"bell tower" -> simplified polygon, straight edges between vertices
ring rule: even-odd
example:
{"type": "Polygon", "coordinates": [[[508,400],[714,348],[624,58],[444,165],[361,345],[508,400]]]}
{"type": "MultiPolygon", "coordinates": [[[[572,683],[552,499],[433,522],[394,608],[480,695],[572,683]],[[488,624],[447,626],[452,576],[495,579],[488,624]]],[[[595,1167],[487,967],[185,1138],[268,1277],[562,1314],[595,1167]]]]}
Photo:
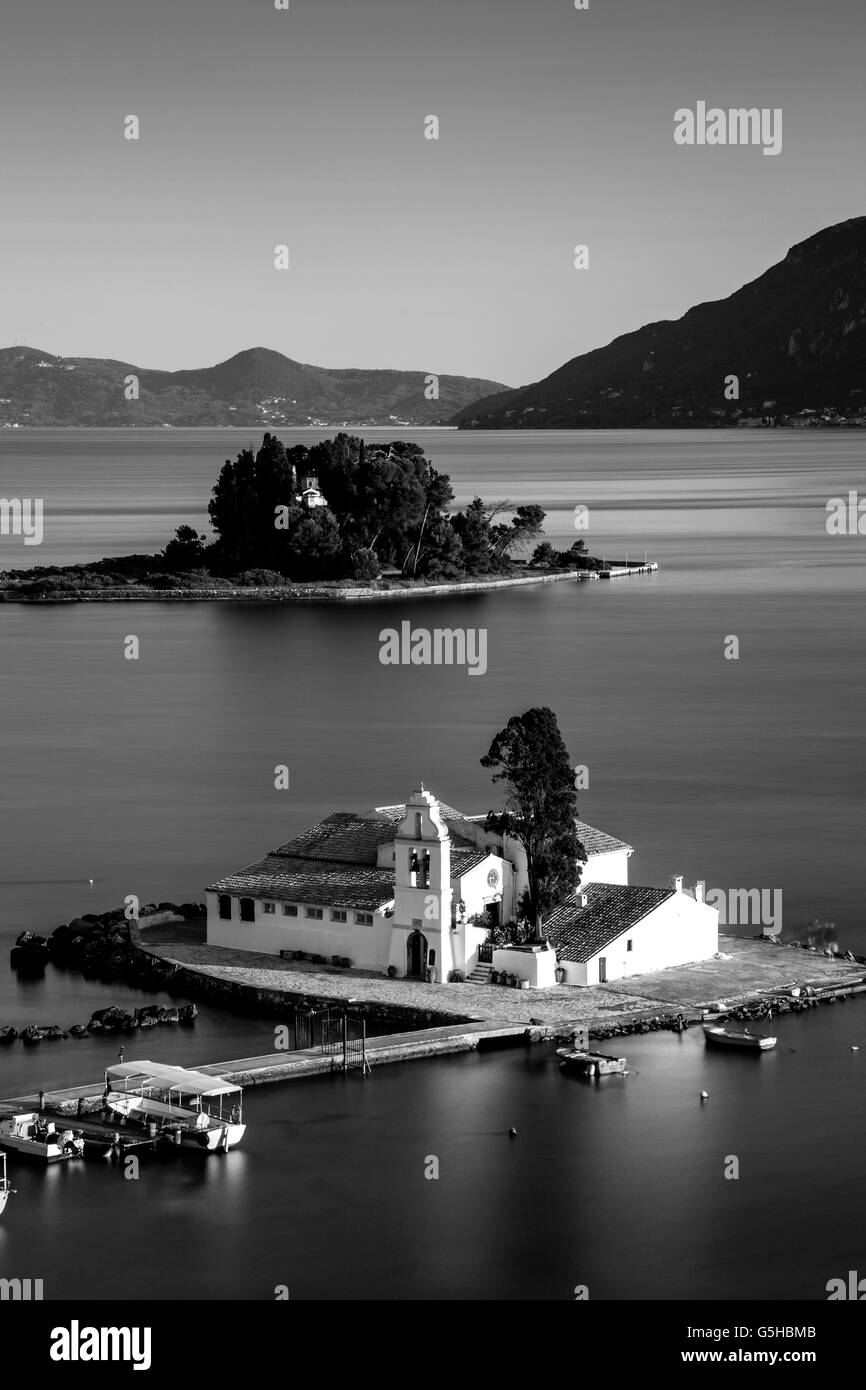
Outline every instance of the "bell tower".
{"type": "Polygon", "coordinates": [[[453,964],[450,939],[451,897],[450,839],[436,799],[422,784],[406,804],[406,811],[395,838],[395,899],[394,926],[407,936],[407,973],[418,973],[420,952],[423,958],[420,968],[422,972],[429,963],[434,968],[437,980],[445,979],[453,964]]]}

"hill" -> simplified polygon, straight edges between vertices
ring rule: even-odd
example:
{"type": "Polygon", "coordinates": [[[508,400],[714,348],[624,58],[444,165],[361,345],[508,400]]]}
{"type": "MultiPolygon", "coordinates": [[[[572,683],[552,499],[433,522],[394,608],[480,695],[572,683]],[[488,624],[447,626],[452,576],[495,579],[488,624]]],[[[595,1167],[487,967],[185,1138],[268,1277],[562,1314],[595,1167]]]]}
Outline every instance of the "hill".
{"type": "Polygon", "coordinates": [[[500,382],[454,376],[438,376],[439,399],[425,399],[425,373],[393,370],[329,369],[306,365],[262,347],[245,350],[213,367],[173,372],[145,369],[117,360],[80,357],[63,357],[28,347],[0,348],[0,425],[39,426],[221,426],[270,427],[298,425],[374,426],[443,424],[460,408],[482,395],[503,389],[500,382]],[[138,378],[138,399],[125,399],[126,377],[138,378]]]}
{"type": "Polygon", "coordinates": [[[794,247],[782,261],[726,299],[697,305],[677,320],[652,323],[572,360],[538,383],[484,398],[457,413],[452,421],[463,428],[512,429],[727,425],[768,422],[804,423],[866,423],[866,216],[827,228],[794,247]],[[726,377],[737,376],[739,399],[725,399],[726,377]]]}

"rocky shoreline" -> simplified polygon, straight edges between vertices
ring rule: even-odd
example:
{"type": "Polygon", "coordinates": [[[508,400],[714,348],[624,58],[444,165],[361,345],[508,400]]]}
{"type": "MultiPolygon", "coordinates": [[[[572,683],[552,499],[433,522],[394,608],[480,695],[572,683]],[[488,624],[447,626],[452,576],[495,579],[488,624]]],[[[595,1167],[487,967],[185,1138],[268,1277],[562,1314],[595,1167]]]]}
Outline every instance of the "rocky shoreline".
{"type": "MultiPolygon", "coordinates": [[[[40,978],[48,963],[106,983],[117,981],[148,992],[175,992],[171,987],[176,971],[172,966],[143,952],[137,943],[138,923],[127,921],[123,909],[114,909],[102,914],[86,914],[58,927],[47,937],[28,931],[20,934],[10,953],[10,968],[24,978],[40,978]]],[[[0,1025],[0,1045],[9,1045],[18,1040],[30,1046],[46,1041],[134,1031],[161,1025],[192,1024],[198,1013],[195,1003],[189,1002],[178,1006],[147,1005],[130,1012],[116,1005],[95,1011],[87,1023],[77,1023],[65,1028],[57,1024],[29,1025],[20,1030],[11,1024],[0,1025]]],[[[145,922],[184,921],[201,917],[205,911],[201,904],[148,904],[140,913],[145,922]]]]}
{"type": "Polygon", "coordinates": [[[123,587],[71,588],[44,594],[26,593],[13,584],[0,587],[0,602],[43,604],[90,602],[150,602],[165,603],[215,601],[285,603],[306,603],[409,599],[447,596],[539,584],[597,579],[602,571],[586,569],[547,573],[541,572],[506,578],[408,584],[385,581],[375,585],[345,585],[289,584],[282,586],[201,586],[186,588],[154,588],[132,584],[123,587]]]}

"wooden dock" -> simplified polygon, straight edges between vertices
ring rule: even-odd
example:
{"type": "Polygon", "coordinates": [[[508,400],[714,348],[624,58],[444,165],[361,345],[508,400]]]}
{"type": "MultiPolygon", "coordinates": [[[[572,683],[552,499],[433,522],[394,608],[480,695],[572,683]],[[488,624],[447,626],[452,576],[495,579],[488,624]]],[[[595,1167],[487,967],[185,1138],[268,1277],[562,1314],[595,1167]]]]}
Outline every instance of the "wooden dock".
{"type": "MultiPolygon", "coordinates": [[[[445,1026],[365,1039],[364,1053],[368,1069],[375,1066],[480,1049],[526,1045],[553,1037],[556,1029],[526,1025],[478,1022],[445,1026]]],[[[347,1070],[342,1052],[326,1052],[318,1046],[298,1051],[277,1051],[256,1056],[194,1066],[194,1070],[221,1077],[247,1087],[347,1070]]],[[[94,1113],[101,1109],[98,1103],[104,1092],[104,1080],[43,1093],[43,1110],[52,1117],[86,1130],[97,1122],[94,1113]]],[[[32,1092],[0,1101],[0,1115],[40,1109],[40,1094],[32,1092]]],[[[112,1131],[117,1125],[104,1126],[106,1132],[112,1131]]]]}

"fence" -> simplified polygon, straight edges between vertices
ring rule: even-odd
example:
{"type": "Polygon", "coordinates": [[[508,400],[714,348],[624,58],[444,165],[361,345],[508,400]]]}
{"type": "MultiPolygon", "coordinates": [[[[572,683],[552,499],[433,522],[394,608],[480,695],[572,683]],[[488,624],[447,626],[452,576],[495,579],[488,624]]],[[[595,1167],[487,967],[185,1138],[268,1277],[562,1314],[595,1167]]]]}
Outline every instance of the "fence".
{"type": "Polygon", "coordinates": [[[296,1010],[294,1018],[294,1046],[296,1050],[319,1048],[323,1054],[339,1058],[341,1069],[346,1071],[355,1066],[361,1067],[362,1073],[369,1072],[370,1068],[366,1056],[366,1020],[335,1008],[320,1011],[302,1012],[296,1010]]]}

